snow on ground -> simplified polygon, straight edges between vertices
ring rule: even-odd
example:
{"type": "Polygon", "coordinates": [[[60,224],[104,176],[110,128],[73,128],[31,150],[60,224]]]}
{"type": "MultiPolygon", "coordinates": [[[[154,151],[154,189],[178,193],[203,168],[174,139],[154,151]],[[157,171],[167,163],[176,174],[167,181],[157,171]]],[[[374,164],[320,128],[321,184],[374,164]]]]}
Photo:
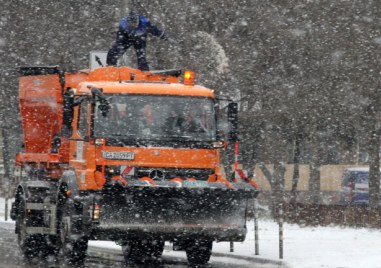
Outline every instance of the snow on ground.
{"type": "MultiPolygon", "coordinates": [[[[324,227],[301,227],[297,225],[289,224],[284,224],[284,257],[281,262],[283,267],[298,268],[348,268],[352,267],[361,268],[376,268],[381,267],[381,230],[358,228],[324,227]]],[[[248,225],[248,234],[245,242],[239,243],[234,243],[235,253],[230,253],[229,243],[215,243],[213,247],[213,252],[225,254],[230,254],[250,257],[254,257],[263,262],[270,260],[274,263],[274,268],[279,260],[279,252],[278,235],[279,229],[277,223],[269,220],[259,220],[259,256],[255,256],[254,252],[254,224],[251,220],[248,225]]],[[[114,242],[100,241],[90,241],[90,246],[121,249],[114,242]]],[[[4,222],[4,210],[5,204],[4,199],[0,198],[0,222],[4,222]]],[[[164,254],[169,255],[178,256],[185,253],[165,250],[164,254]]]]}

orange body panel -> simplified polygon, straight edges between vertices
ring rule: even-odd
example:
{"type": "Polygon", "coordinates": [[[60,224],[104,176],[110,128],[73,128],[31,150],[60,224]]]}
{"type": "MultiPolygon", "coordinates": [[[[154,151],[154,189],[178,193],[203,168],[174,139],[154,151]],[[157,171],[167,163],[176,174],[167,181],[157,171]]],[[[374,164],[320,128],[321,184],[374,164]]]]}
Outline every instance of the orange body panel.
{"type": "MultiPolygon", "coordinates": [[[[107,147],[106,151],[118,152],[119,151],[134,153],[135,159],[127,162],[124,160],[110,160],[106,159],[105,164],[108,165],[127,165],[151,167],[186,168],[209,168],[214,169],[218,165],[216,162],[216,150],[209,149],[205,149],[163,148],[139,148],[117,147],[107,147]]],[[[89,150],[89,156],[95,155],[94,161],[97,165],[101,165],[102,158],[101,153],[102,150],[96,147],[95,154],[89,150]]]]}
{"type": "Polygon", "coordinates": [[[87,72],[80,72],[76,73],[66,73],[65,76],[65,85],[66,87],[75,88],[82,82],[89,80],[89,76],[87,72]]]}
{"type": "Polygon", "coordinates": [[[68,162],[68,156],[69,144],[67,139],[61,139],[61,148],[58,154],[51,154],[51,145],[54,135],[58,135],[61,130],[62,114],[63,102],[61,88],[58,74],[54,75],[50,75],[28,76],[20,77],[19,82],[19,103],[23,129],[24,133],[24,139],[25,153],[17,156],[16,163],[21,164],[24,162],[48,162],[46,163],[68,162]]]}
{"type": "Polygon", "coordinates": [[[62,121],[62,98],[58,75],[47,75],[45,76],[29,76],[20,78],[19,96],[20,100],[20,109],[24,134],[25,151],[28,153],[34,153],[38,154],[45,153],[49,153],[51,147],[49,143],[53,135],[61,130],[60,122],[62,121]]]}

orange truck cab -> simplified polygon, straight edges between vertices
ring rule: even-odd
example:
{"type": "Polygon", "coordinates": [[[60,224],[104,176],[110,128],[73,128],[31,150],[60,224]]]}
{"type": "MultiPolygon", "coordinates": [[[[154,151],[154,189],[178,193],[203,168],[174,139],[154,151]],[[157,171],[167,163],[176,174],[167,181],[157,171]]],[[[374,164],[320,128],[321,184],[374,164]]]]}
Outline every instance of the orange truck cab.
{"type": "Polygon", "coordinates": [[[213,241],[241,241],[245,239],[247,206],[258,194],[256,184],[249,180],[231,181],[222,176],[220,170],[220,151],[224,146],[217,134],[217,101],[213,90],[194,84],[194,73],[187,72],[181,77],[182,71],[176,70],[143,72],[139,70],[126,67],[107,67],[70,73],[61,71],[56,67],[25,67],[20,69],[19,89],[20,109],[24,134],[24,151],[17,155],[16,161],[26,173],[26,178],[17,188],[11,215],[16,222],[16,230],[22,252],[28,258],[36,257],[37,252],[30,247],[38,239],[45,251],[54,254],[62,253],[70,263],[81,263],[85,261],[88,240],[100,239],[117,241],[121,244],[126,262],[159,258],[163,251],[165,241],[172,241],[175,249],[186,251],[190,263],[199,264],[207,263],[211,255],[213,241]]]}

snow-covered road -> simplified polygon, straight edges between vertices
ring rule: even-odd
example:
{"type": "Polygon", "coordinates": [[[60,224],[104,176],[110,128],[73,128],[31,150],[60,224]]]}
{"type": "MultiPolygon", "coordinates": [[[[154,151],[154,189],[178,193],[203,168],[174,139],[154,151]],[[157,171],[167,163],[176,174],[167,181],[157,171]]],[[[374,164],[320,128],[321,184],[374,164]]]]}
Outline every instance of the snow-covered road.
{"type": "MultiPolygon", "coordinates": [[[[29,263],[25,263],[20,254],[17,246],[16,237],[14,233],[14,222],[6,222],[2,221],[0,225],[0,268],[50,267],[51,268],[66,267],[60,255],[58,258],[49,257],[43,260],[36,259],[29,263]]],[[[121,249],[113,243],[103,242],[98,242],[92,241],[88,251],[88,255],[84,267],[90,267],[94,268],[105,267],[121,268],[125,266],[121,249]]],[[[202,267],[215,268],[248,268],[253,266],[267,268],[274,267],[271,263],[257,265],[257,262],[249,258],[243,259],[237,256],[229,256],[222,254],[216,254],[211,259],[208,265],[202,267]]],[[[143,268],[150,267],[160,267],[164,268],[169,267],[188,267],[187,259],[184,252],[173,252],[170,247],[166,247],[161,261],[150,265],[145,264],[139,265],[137,264],[130,267],[139,267],[143,268]]]]}
{"type": "MultiPolygon", "coordinates": [[[[248,234],[245,242],[234,244],[235,252],[230,253],[229,243],[214,243],[213,248],[212,267],[219,267],[218,264],[225,263],[229,267],[279,267],[302,268],[335,268],[339,267],[344,268],[377,268],[381,267],[381,230],[377,230],[361,228],[344,228],[332,226],[328,227],[301,227],[297,225],[284,224],[284,259],[279,261],[278,242],[278,226],[275,222],[268,220],[261,220],[259,223],[259,256],[254,256],[254,226],[253,222],[249,222],[248,227],[248,234]]],[[[185,253],[181,252],[174,252],[167,247],[162,258],[173,264],[173,260],[179,259],[178,263],[174,267],[181,267],[181,265],[186,265],[185,253]]],[[[112,242],[98,241],[90,241],[91,250],[97,248],[101,248],[108,250],[116,249],[119,253],[121,248],[112,242]]],[[[0,221],[4,221],[4,200],[0,198],[0,221]]],[[[14,223],[8,223],[0,222],[0,226],[12,226],[14,223]]]]}
{"type": "MultiPolygon", "coordinates": [[[[48,260],[47,263],[36,263],[33,265],[24,263],[20,255],[16,241],[16,234],[14,234],[14,222],[10,220],[4,221],[4,210],[5,204],[4,199],[0,199],[0,268],[43,267],[63,267],[62,260],[48,260]]],[[[254,243],[251,248],[252,255],[248,250],[251,244],[247,243],[240,243],[240,248],[246,245],[246,251],[241,254],[238,251],[233,254],[230,253],[230,247],[229,243],[214,243],[214,251],[210,261],[205,267],[212,268],[218,268],[222,267],[229,268],[240,268],[259,267],[263,268],[282,267],[286,267],[277,261],[254,258],[254,243]]],[[[125,267],[121,248],[113,242],[107,241],[89,241],[88,257],[84,267],[125,267]]],[[[159,263],[159,267],[188,267],[187,260],[185,252],[179,251],[173,251],[171,244],[167,243],[164,251],[162,261],[159,263]]],[[[137,265],[136,267],[146,267],[146,265],[141,266],[137,265]]],[[[156,267],[156,264],[151,267],[156,267]]]]}

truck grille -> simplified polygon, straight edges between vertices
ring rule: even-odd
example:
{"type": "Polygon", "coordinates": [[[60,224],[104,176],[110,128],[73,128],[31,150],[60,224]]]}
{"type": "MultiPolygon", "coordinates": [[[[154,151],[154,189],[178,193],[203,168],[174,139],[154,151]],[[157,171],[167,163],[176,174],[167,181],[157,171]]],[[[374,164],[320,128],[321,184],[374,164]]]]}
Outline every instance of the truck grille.
{"type": "Polygon", "coordinates": [[[207,180],[209,176],[214,173],[214,169],[188,169],[166,168],[155,168],[141,167],[137,167],[135,173],[138,178],[145,177],[149,177],[153,179],[160,180],[168,180],[177,177],[184,179],[191,178],[195,178],[198,180],[207,180]]]}

